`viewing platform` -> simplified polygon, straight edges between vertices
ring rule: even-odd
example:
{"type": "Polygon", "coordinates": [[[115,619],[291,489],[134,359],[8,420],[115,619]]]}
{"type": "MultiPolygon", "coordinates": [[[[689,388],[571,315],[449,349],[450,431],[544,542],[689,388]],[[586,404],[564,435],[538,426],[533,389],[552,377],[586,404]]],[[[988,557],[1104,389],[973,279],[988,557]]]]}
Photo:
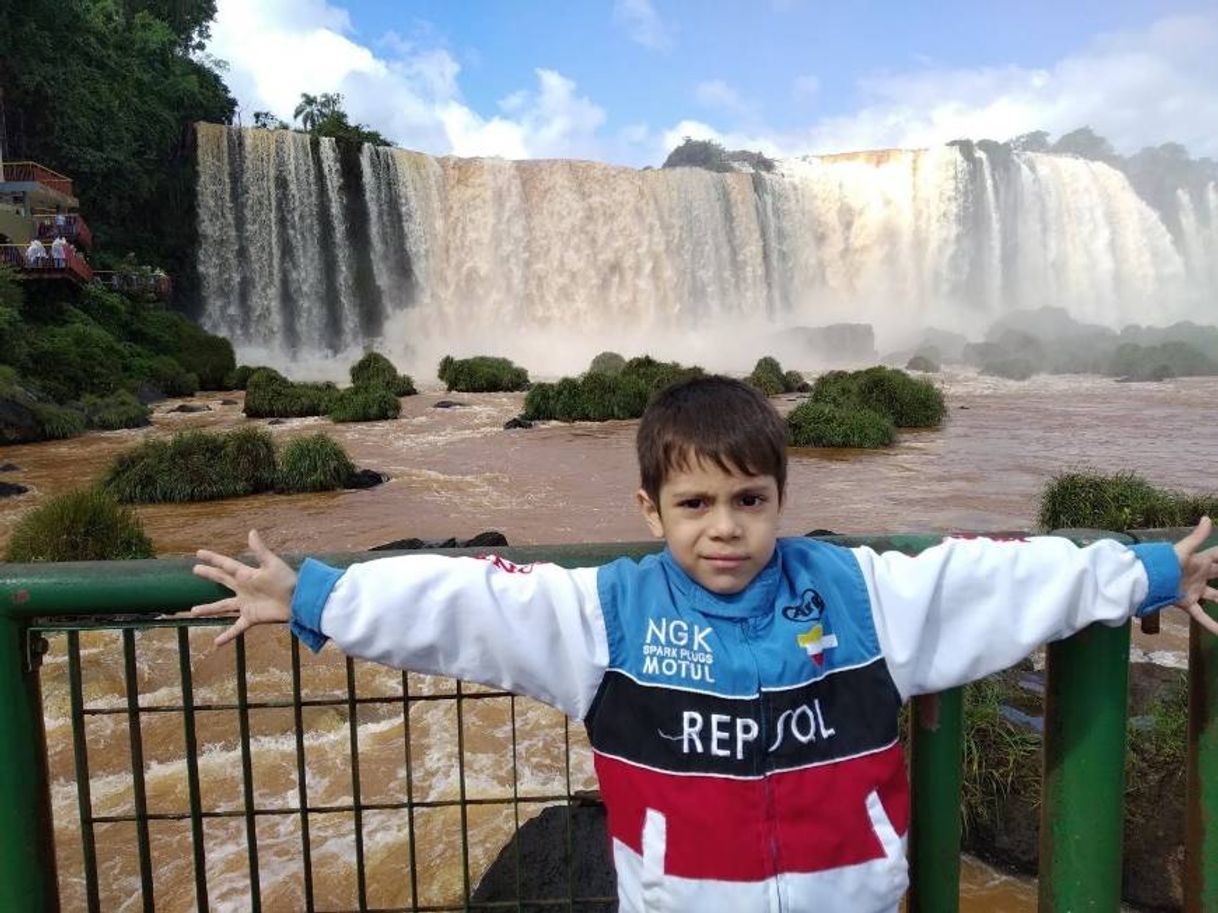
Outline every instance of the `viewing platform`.
{"type": "Polygon", "coordinates": [[[40,186],[58,195],[73,207],[78,204],[73,194],[73,184],[72,179],[40,164],[29,161],[18,161],[0,163],[0,192],[14,188],[9,185],[26,185],[24,189],[40,186]]]}
{"type": "Polygon", "coordinates": [[[94,280],[94,272],[84,257],[71,249],[67,250],[62,265],[58,265],[50,253],[50,246],[46,244],[46,256],[35,261],[30,261],[27,257],[27,245],[5,244],[0,246],[0,264],[12,267],[16,270],[15,278],[24,281],[69,281],[81,285],[94,280]]]}
{"type": "Polygon", "coordinates": [[[77,213],[70,213],[65,215],[49,214],[40,214],[32,217],[37,237],[45,243],[49,243],[57,237],[61,236],[67,241],[91,250],[93,245],[93,237],[91,229],[83,217],[77,213]]]}
{"type": "MultiPolygon", "coordinates": [[[[214,909],[328,911],[606,910],[610,897],[582,882],[575,851],[593,842],[583,812],[598,803],[573,774],[580,729],[560,714],[494,689],[402,673],[372,678],[373,665],[325,652],[314,659],[281,627],[241,636],[223,652],[211,649],[211,636],[225,620],[172,616],[228,592],[191,574],[191,559],[0,566],[0,911],[214,909]],[[517,835],[550,810],[560,821],[556,851],[545,863],[562,875],[559,895],[536,894],[517,835]],[[498,852],[514,895],[481,895],[477,869],[498,852]],[[544,775],[520,773],[533,753],[551,752],[544,775]],[[336,745],[323,773],[321,751],[336,745]]],[[[1131,625],[1114,627],[1095,625],[1046,649],[1038,910],[1053,913],[1120,909],[1131,625]]],[[[952,913],[959,910],[963,747],[963,690],[914,698],[909,716],[910,822],[908,913],[952,913]]],[[[1218,913],[1218,642],[1192,623],[1189,642],[1186,830],[1183,887],[1185,913],[1218,913]]],[[[544,561],[583,568],[657,551],[655,543],[504,548],[495,553],[516,564],[544,561]]],[[[937,533],[831,538],[841,544],[916,554],[943,541],[937,533]]],[[[1142,530],[1120,534],[1088,530],[1062,533],[1081,546],[1108,537],[1125,542],[1176,541],[1181,530],[1142,530]]],[[[337,567],[394,553],[322,555],[337,567]]],[[[481,554],[478,550],[452,549],[446,555],[481,554]]]]}

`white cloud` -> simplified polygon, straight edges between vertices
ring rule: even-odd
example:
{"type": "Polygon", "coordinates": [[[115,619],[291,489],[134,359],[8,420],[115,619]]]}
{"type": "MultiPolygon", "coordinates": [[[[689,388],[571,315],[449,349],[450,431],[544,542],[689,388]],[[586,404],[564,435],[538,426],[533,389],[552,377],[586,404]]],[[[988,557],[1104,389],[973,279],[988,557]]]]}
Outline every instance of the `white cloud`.
{"type": "Polygon", "coordinates": [[[672,30],[663,20],[653,6],[651,0],[615,0],[613,14],[615,22],[624,27],[631,39],[637,43],[654,50],[666,50],[673,46],[672,30]]]}
{"type": "Polygon", "coordinates": [[[536,69],[537,88],[515,91],[502,100],[499,115],[484,117],[464,103],[459,86],[460,64],[426,27],[411,39],[389,32],[376,43],[381,56],[354,40],[347,11],[322,0],[258,0],[220,0],[208,52],[230,63],[226,78],[249,123],[255,110],[266,109],[289,121],[302,93],[342,92],[350,119],[375,128],[403,146],[435,154],[479,155],[518,158],[561,156],[596,157],[603,151],[598,133],[606,118],[603,110],[578,92],[575,82],[552,70],[536,69]]]}

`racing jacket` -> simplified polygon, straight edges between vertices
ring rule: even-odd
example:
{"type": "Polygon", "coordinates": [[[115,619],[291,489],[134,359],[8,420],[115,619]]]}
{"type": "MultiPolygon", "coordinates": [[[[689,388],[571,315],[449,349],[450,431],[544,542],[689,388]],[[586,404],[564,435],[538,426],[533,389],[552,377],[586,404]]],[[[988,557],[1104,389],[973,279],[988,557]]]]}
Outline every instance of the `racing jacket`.
{"type": "Polygon", "coordinates": [[[586,724],[607,814],[622,913],[895,912],[907,885],[908,784],[897,731],[899,707],[911,695],[944,690],[1012,665],[1044,642],[1065,637],[1093,622],[1118,624],[1176,599],[1180,566],[1170,545],[1123,546],[1108,540],[1081,549],[1064,539],[1045,537],[1018,542],[950,538],[915,557],[800,539],[780,539],[770,562],[743,592],[725,597],[705,590],[667,553],[590,568],[513,564],[498,557],[403,556],[358,563],[343,572],[310,559],[302,565],[292,605],[292,630],[314,650],[332,637],[346,653],[419,672],[459,677],[541,699],[586,724]]]}

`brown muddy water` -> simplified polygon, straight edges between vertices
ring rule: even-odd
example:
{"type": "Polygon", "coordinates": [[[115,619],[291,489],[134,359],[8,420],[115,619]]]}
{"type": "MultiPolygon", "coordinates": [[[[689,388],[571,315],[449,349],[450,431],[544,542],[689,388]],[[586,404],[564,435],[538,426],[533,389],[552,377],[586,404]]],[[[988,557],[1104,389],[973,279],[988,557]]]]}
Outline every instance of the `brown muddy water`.
{"type": "MultiPolygon", "coordinates": [[[[162,557],[190,555],[198,546],[240,552],[248,529],[257,526],[273,549],[291,553],[355,551],[403,537],[444,538],[498,528],[514,544],[640,540],[646,532],[635,508],[634,422],[540,426],[517,432],[501,428],[521,407],[523,394],[429,394],[404,399],[401,419],[355,426],[302,418],[269,428],[279,440],[324,429],[343,444],[358,465],[389,473],[391,482],[369,491],[257,497],[201,504],[140,507],[138,512],[162,557]],[[443,397],[466,404],[453,410],[432,408],[443,397]]],[[[943,430],[907,434],[888,452],[800,451],[793,452],[782,532],[795,535],[818,527],[845,533],[1028,529],[1034,525],[1038,494],[1052,474],[1081,467],[1138,471],[1155,483],[1195,491],[1214,490],[1214,454],[1218,452],[1218,379],[1123,385],[1091,377],[1038,377],[1023,384],[960,373],[941,378],[950,407],[943,430]]],[[[406,743],[411,750],[411,793],[417,802],[458,798],[456,704],[444,701],[411,703],[407,731],[399,703],[362,705],[356,716],[362,802],[400,802],[407,794],[406,743]]],[[[232,393],[196,397],[213,408],[205,414],[177,414],[160,405],[150,428],[0,449],[0,460],[21,467],[2,478],[31,487],[30,493],[0,502],[0,547],[21,514],[53,495],[90,481],[120,452],[141,440],[186,429],[229,429],[247,424],[232,393]]],[[[129,815],[134,802],[119,635],[99,632],[82,635],[86,707],[120,713],[86,717],[94,815],[129,815]]],[[[470,810],[469,876],[474,883],[514,828],[510,758],[512,708],[506,698],[465,702],[466,789],[470,796],[508,801],[470,810]]],[[[311,805],[343,805],[352,795],[345,666],[333,649],[303,661],[305,698],[342,700],[343,705],[305,708],[307,784],[311,805]]],[[[64,909],[84,907],[64,639],[56,637],[42,672],[64,909]]],[[[530,701],[515,703],[519,795],[538,796],[596,787],[581,730],[571,726],[572,761],[567,769],[561,715],[530,701]]],[[[297,800],[294,730],[290,710],[252,710],[253,790],[259,808],[294,808],[297,800]]],[[[410,904],[409,822],[404,811],[365,812],[363,831],[370,906],[410,904]]],[[[455,809],[431,809],[415,815],[419,902],[452,904],[462,890],[460,826],[455,809]]],[[[189,807],[180,711],[141,715],[149,811],[179,814],[189,807]]],[[[311,814],[309,821],[317,905],[326,909],[355,907],[354,828],[349,813],[311,814]]],[[[236,712],[219,710],[198,713],[202,799],[207,810],[238,811],[243,800],[236,712]]],[[[257,831],[264,910],[302,909],[299,815],[260,816],[257,831]]],[[[249,886],[243,818],[204,822],[211,909],[247,910],[249,886]]],[[[117,822],[97,826],[102,909],[126,912],[141,907],[134,827],[117,822]]],[[[193,909],[189,824],[165,821],[151,827],[158,910],[193,909]]],[[[176,644],[169,631],[146,631],[136,637],[141,707],[180,705],[176,644]]],[[[968,861],[963,888],[964,910],[1019,913],[1035,909],[1035,887],[968,861]]],[[[291,693],[286,637],[260,630],[248,638],[250,701],[280,700],[291,693]]],[[[233,653],[211,650],[209,631],[194,631],[190,643],[196,702],[235,701],[233,653]]],[[[1187,637],[1182,614],[1172,613],[1154,638],[1135,633],[1134,659],[1181,665],[1187,637]]],[[[356,673],[361,696],[401,695],[401,675],[361,664],[356,673]]],[[[451,683],[410,675],[410,695],[452,693],[451,683]]],[[[521,820],[540,812],[541,802],[522,805],[521,820]]]]}

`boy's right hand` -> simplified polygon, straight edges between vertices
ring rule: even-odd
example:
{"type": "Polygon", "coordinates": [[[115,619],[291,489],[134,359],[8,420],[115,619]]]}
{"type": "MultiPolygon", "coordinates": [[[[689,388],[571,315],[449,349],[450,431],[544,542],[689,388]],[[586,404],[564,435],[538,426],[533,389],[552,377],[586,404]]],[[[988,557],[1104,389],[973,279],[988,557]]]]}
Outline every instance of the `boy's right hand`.
{"type": "Polygon", "coordinates": [[[265,546],[256,530],[250,530],[249,545],[258,563],[256,568],[237,560],[208,550],[200,550],[195,554],[201,563],[192,568],[194,574],[224,586],[235,594],[231,597],[191,608],[190,615],[197,616],[238,615],[238,619],[215,639],[215,645],[220,646],[232,640],[252,626],[267,623],[287,623],[291,616],[290,608],[297,577],[294,570],[265,546]]]}

